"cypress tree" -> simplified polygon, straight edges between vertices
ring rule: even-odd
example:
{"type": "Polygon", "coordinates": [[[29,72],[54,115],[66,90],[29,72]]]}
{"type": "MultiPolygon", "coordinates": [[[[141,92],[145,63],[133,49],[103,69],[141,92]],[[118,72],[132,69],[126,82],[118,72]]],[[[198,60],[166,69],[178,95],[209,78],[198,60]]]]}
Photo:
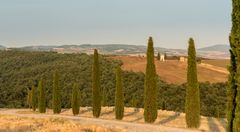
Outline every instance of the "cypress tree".
{"type": "Polygon", "coordinates": [[[198,128],[200,124],[200,101],[199,88],[197,74],[197,68],[196,57],[196,53],[195,48],[194,41],[191,37],[189,41],[188,54],[188,60],[187,77],[187,81],[186,96],[185,107],[186,119],[187,127],[192,128],[198,128]]]}
{"type": "Polygon", "coordinates": [[[124,115],[124,92],[123,85],[122,72],[120,66],[116,69],[116,86],[115,101],[115,115],[116,119],[121,120],[122,120],[122,119],[124,115]]]}
{"type": "Polygon", "coordinates": [[[99,63],[98,52],[95,48],[94,53],[93,59],[92,74],[92,102],[93,112],[93,116],[97,118],[100,116],[101,110],[101,98],[100,81],[100,74],[99,63]]]}
{"type": "Polygon", "coordinates": [[[233,132],[233,121],[235,116],[236,102],[237,87],[235,78],[236,74],[236,64],[235,57],[231,49],[230,51],[231,60],[230,63],[231,61],[229,68],[228,67],[229,71],[228,85],[227,94],[228,101],[227,106],[227,112],[228,126],[227,128],[228,132],[233,132]]]}
{"type": "Polygon", "coordinates": [[[55,114],[59,114],[61,111],[61,97],[60,93],[59,80],[59,75],[57,71],[56,70],[53,76],[53,113],[55,114]]]}
{"type": "Polygon", "coordinates": [[[162,110],[166,110],[166,104],[164,100],[162,103],[162,110]]]}
{"type": "Polygon", "coordinates": [[[157,97],[156,80],[157,78],[154,60],[154,54],[153,41],[151,36],[148,41],[147,58],[146,72],[144,86],[144,118],[145,122],[151,123],[155,121],[157,117],[157,97]]]}
{"type": "Polygon", "coordinates": [[[165,60],[167,60],[167,53],[165,51],[164,56],[165,60]]]}
{"type": "Polygon", "coordinates": [[[105,89],[105,87],[102,92],[102,106],[107,106],[107,101],[108,103],[107,98],[107,93],[105,89]]]}
{"type": "Polygon", "coordinates": [[[32,91],[31,89],[32,94],[31,92],[32,98],[32,99],[31,103],[32,101],[32,107],[33,111],[36,111],[37,105],[37,99],[36,90],[34,85],[32,85],[32,91]]]}
{"type": "Polygon", "coordinates": [[[27,104],[30,109],[32,105],[32,90],[31,89],[33,88],[29,87],[28,89],[27,96],[27,104]]]}
{"type": "Polygon", "coordinates": [[[232,28],[231,32],[230,37],[229,36],[231,50],[230,51],[231,58],[230,62],[231,61],[229,68],[229,72],[228,89],[228,101],[227,105],[228,107],[227,111],[228,126],[227,128],[228,132],[239,132],[240,130],[240,83],[240,66],[238,63],[240,60],[240,13],[240,0],[232,0],[232,8],[233,6],[232,13],[232,28]]]}
{"type": "Polygon", "coordinates": [[[72,94],[72,101],[71,106],[72,104],[72,109],[73,115],[78,115],[79,114],[80,106],[80,92],[77,84],[76,83],[73,85],[72,94]]]}
{"type": "Polygon", "coordinates": [[[158,52],[157,56],[157,60],[160,60],[160,53],[158,52]]]}
{"type": "Polygon", "coordinates": [[[38,108],[40,113],[45,113],[46,111],[46,99],[45,92],[46,90],[45,89],[43,80],[42,79],[39,81],[38,88],[39,92],[38,101],[38,108]]]}

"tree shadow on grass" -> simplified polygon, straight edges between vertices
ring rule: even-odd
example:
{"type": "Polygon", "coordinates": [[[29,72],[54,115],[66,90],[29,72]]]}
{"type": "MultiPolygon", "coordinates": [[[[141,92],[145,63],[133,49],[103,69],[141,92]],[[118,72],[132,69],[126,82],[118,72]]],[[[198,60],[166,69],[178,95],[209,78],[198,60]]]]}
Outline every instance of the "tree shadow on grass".
{"type": "Polygon", "coordinates": [[[81,111],[80,109],[80,114],[84,114],[84,113],[92,111],[92,108],[88,108],[86,109],[81,111]]]}
{"type": "Polygon", "coordinates": [[[62,108],[61,113],[68,111],[70,109],[63,109],[62,108]]]}
{"type": "Polygon", "coordinates": [[[113,110],[101,113],[101,116],[110,114],[114,112],[116,110],[112,109],[113,110]]]}
{"type": "Polygon", "coordinates": [[[209,131],[214,132],[220,132],[220,130],[218,126],[214,120],[214,119],[210,117],[206,120],[208,120],[208,123],[209,131]]]}
{"type": "Polygon", "coordinates": [[[124,116],[126,117],[131,116],[137,114],[139,111],[139,109],[135,109],[134,111],[129,113],[124,116]]]}
{"type": "Polygon", "coordinates": [[[180,114],[179,112],[175,112],[175,114],[170,116],[169,117],[162,120],[157,123],[157,124],[161,124],[162,125],[174,120],[181,115],[180,114]]]}

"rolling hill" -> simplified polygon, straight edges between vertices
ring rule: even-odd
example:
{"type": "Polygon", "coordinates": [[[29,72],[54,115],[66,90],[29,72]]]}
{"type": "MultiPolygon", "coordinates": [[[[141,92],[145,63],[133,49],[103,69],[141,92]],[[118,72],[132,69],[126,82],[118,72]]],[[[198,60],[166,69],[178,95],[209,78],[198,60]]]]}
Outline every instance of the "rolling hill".
{"type": "MultiPolygon", "coordinates": [[[[157,72],[161,79],[169,83],[178,84],[184,83],[186,82],[186,78],[187,72],[186,74],[187,68],[187,63],[185,62],[180,62],[177,60],[168,60],[165,62],[155,61],[157,72]]],[[[212,66],[202,64],[198,64],[198,78],[200,82],[207,82],[207,81],[212,83],[221,82],[225,82],[227,81],[228,73],[227,68],[211,65],[212,66]]],[[[120,60],[124,63],[123,64],[122,68],[127,71],[141,72],[145,72],[146,58],[140,57],[121,56],[117,56],[112,58],[115,60],[120,60]]]]}

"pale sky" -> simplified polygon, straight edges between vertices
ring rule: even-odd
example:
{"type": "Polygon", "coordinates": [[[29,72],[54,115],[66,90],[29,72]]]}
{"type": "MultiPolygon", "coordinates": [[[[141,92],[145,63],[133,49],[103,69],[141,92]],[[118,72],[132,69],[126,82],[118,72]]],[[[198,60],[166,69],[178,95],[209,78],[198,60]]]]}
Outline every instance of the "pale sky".
{"type": "Polygon", "coordinates": [[[157,47],[174,48],[187,48],[188,37],[194,37],[197,47],[203,47],[218,44],[228,44],[228,37],[231,27],[231,0],[0,0],[0,44],[8,47],[36,45],[52,45],[85,44],[123,44],[146,45],[148,36],[152,36],[157,47]]]}

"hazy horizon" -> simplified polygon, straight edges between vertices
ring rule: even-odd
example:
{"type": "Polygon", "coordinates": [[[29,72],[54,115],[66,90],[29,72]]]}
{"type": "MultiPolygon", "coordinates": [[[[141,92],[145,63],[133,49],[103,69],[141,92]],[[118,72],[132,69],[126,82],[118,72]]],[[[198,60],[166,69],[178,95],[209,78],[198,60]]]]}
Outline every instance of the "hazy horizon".
{"type": "Polygon", "coordinates": [[[155,0],[143,1],[145,0],[130,0],[114,1],[110,0],[100,1],[95,0],[83,1],[71,0],[73,1],[59,0],[38,0],[34,1],[30,0],[13,0],[9,1],[1,1],[0,4],[0,44],[9,47],[17,47],[39,45],[69,45],[92,44],[118,44],[141,45],[146,45],[148,36],[152,36],[156,47],[186,49],[189,37],[193,37],[196,43],[196,47],[199,48],[220,44],[228,44],[228,37],[231,27],[231,1],[221,0],[214,0],[210,1],[206,0],[199,1],[185,0],[179,1],[155,0]]]}

